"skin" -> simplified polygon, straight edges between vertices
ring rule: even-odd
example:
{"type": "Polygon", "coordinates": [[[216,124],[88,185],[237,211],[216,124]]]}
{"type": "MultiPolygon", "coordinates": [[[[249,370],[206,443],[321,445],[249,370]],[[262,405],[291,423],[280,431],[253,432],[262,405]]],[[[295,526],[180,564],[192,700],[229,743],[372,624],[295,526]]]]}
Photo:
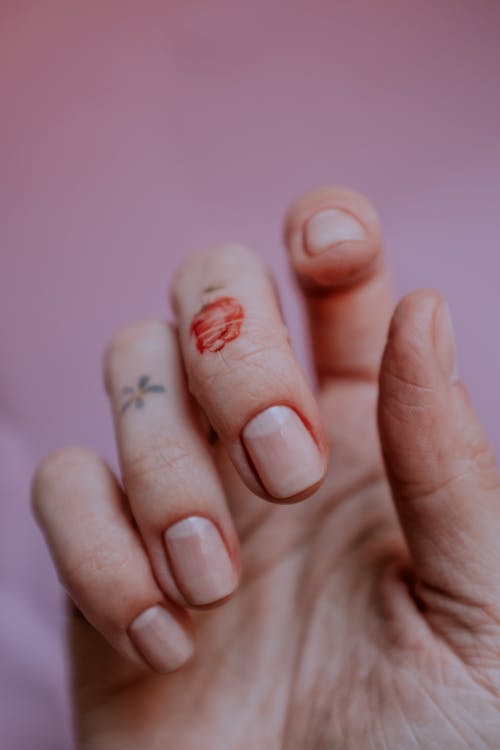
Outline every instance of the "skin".
{"type": "MultiPolygon", "coordinates": [[[[290,208],[285,223],[285,239],[309,317],[318,388],[312,397],[289,351],[286,330],[280,325],[267,272],[247,252],[224,245],[187,260],[174,279],[175,332],[158,322],[138,323],[115,337],[105,356],[106,383],[113,407],[125,492],[97,456],[85,448],[66,448],[48,457],[38,469],[33,482],[34,507],[64,584],[78,608],[70,607],[69,636],[77,743],[82,750],[166,750],[255,750],[344,750],[491,749],[500,747],[500,484],[495,459],[456,372],[453,339],[445,303],[435,291],[414,292],[394,307],[375,211],[363,196],[341,188],[324,188],[305,195],[290,208]],[[242,427],[252,414],[273,403],[291,403],[303,418],[327,462],[325,480],[284,501],[269,496],[237,444],[242,427]],[[215,518],[241,580],[237,593],[209,607],[190,607],[166,576],[156,537],[172,522],[194,512],[215,518]],[[224,347],[222,366],[218,354],[200,354],[189,337],[189,325],[200,306],[198,269],[205,284],[225,279],[234,295],[233,264],[246,269],[237,295],[252,325],[224,347]],[[192,626],[196,643],[193,657],[170,675],[148,670],[127,637],[127,624],[147,605],[166,602],[188,633],[192,626]],[[155,442],[139,417],[162,407],[172,393],[187,404],[184,417],[189,450],[199,463],[205,489],[198,488],[188,460],[151,460],[151,445],[172,439],[155,423],[155,442]],[[345,241],[311,257],[304,248],[304,226],[317,210],[342,209],[362,223],[366,238],[345,241]],[[145,394],[143,407],[120,414],[120,386],[136,386],[149,352],[159,350],[174,379],[158,367],[150,382],[165,385],[165,393],[145,394]],[[260,350],[282,356],[272,368],[251,368],[260,350]],[[197,418],[197,401],[220,437],[210,448],[205,421],[197,418]],[[260,284],[265,326],[247,303],[255,293],[260,284]],[[250,358],[244,341],[259,342],[250,358]],[[260,409],[245,399],[250,390],[260,409]]],[[[175,435],[179,445],[184,434],[178,424],[175,435]]]]}

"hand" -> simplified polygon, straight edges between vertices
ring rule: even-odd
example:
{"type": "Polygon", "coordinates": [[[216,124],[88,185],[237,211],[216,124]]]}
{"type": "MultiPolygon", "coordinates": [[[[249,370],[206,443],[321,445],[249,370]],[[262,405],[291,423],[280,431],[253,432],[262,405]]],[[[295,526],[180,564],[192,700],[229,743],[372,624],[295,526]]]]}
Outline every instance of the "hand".
{"type": "Polygon", "coordinates": [[[61,578],[76,607],[69,621],[78,747],[87,750],[313,750],[499,749],[500,745],[500,482],[493,454],[456,374],[453,338],[447,306],[435,292],[412,293],[394,310],[376,214],[364,197],[336,187],[305,195],[288,212],[285,235],[291,261],[306,302],[319,390],[313,397],[293,356],[268,272],[258,258],[239,246],[222,245],[187,259],[172,286],[177,328],[156,320],[137,324],[116,335],[105,355],[105,379],[113,410],[124,490],[100,458],[84,448],[67,448],[45,459],[33,482],[34,505],[61,578]]]}

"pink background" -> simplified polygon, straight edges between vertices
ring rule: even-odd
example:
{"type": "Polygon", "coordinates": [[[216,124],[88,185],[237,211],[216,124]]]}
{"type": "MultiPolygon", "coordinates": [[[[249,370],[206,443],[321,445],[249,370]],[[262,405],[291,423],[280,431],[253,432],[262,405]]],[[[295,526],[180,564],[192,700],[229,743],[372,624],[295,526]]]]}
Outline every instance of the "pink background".
{"type": "Polygon", "coordinates": [[[490,0],[336,0],[271,0],[233,1],[88,0],[81,2],[3,0],[0,6],[0,336],[2,355],[0,373],[0,670],[0,745],[3,750],[57,750],[70,746],[61,627],[60,593],[50,561],[29,513],[29,478],[40,456],[66,443],[88,443],[114,462],[114,445],[100,371],[101,352],[114,330],[139,318],[166,315],[166,288],[176,264],[190,251],[221,240],[242,240],[266,258],[277,275],[299,351],[304,354],[304,336],[280,241],[281,218],[288,202],[306,189],[325,183],[345,184],[368,193],[380,211],[399,294],[420,286],[437,286],[449,298],[456,323],[461,371],[497,449],[500,445],[497,399],[500,359],[497,347],[500,188],[500,5],[490,0]]]}

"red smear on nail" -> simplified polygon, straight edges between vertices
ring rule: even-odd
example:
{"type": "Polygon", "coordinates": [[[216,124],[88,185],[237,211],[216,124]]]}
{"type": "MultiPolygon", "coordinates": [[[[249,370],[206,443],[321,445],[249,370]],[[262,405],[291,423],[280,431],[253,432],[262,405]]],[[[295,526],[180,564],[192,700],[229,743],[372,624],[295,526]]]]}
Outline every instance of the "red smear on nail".
{"type": "Polygon", "coordinates": [[[231,297],[222,297],[204,305],[194,318],[189,332],[196,337],[196,344],[199,352],[202,353],[206,351],[217,352],[223,349],[225,345],[239,336],[244,317],[244,309],[236,299],[231,297]]]}

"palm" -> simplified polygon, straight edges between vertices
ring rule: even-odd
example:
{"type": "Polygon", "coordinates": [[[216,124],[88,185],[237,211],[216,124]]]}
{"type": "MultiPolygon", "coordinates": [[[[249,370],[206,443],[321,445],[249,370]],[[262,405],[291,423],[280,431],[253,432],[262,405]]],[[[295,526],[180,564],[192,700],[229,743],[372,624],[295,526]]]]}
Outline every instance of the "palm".
{"type": "MultiPolygon", "coordinates": [[[[177,750],[235,748],[363,748],[470,748],[480,730],[486,747],[500,731],[497,701],[431,629],[409,594],[406,556],[382,466],[376,433],[374,385],[346,384],[321,394],[320,401],[329,433],[333,459],[326,482],[313,500],[293,507],[267,506],[254,497],[237,498],[247,512],[239,527],[243,546],[244,574],[238,595],[222,608],[196,616],[198,650],[194,661],[181,671],[166,677],[143,673],[124,663],[82,619],[74,622],[75,677],[80,728],[89,748],[173,748],[177,750]]],[[[227,465],[227,484],[238,482],[227,465]]],[[[242,484],[235,490],[248,495],[242,484]]]]}

